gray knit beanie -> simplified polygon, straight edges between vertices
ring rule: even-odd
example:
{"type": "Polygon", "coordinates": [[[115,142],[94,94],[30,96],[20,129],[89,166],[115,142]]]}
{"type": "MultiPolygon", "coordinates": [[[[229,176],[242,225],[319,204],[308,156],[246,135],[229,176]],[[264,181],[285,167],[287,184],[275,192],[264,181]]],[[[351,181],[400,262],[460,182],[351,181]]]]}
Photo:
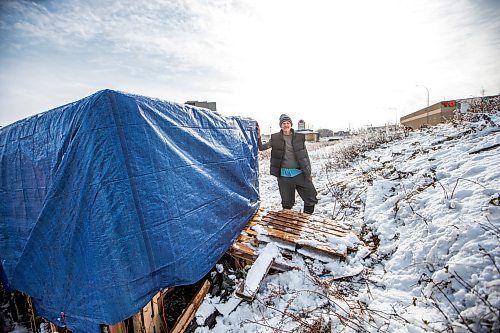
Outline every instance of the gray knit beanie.
{"type": "Polygon", "coordinates": [[[279,125],[281,128],[282,123],[286,121],[289,121],[293,126],[293,123],[291,119],[288,115],[284,114],[282,114],[279,119],[279,125]]]}

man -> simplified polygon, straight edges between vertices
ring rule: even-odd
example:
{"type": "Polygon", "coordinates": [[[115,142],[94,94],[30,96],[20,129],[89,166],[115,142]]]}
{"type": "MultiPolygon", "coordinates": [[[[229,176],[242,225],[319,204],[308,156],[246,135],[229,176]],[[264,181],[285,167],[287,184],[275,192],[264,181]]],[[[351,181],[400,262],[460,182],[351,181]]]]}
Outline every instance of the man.
{"type": "Polygon", "coordinates": [[[304,201],[304,206],[303,213],[312,214],[315,206],[318,201],[316,190],[312,182],[311,169],[311,165],[305,143],[305,134],[297,133],[292,129],[292,120],[288,115],[282,114],[279,119],[280,132],[272,134],[270,140],[263,144],[261,140],[260,129],[257,124],[259,150],[266,150],[271,148],[270,173],[277,178],[283,209],[291,209],[295,203],[295,189],[304,201]]]}

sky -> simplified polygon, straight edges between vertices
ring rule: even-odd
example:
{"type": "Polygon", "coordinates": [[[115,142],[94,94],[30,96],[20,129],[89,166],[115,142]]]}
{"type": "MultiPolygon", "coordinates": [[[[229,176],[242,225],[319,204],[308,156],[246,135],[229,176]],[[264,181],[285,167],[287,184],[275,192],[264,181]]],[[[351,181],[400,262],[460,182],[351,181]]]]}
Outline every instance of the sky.
{"type": "Polygon", "coordinates": [[[182,103],[192,100],[217,102],[217,111],[223,115],[249,117],[258,121],[264,134],[278,130],[279,115],[286,112],[296,124],[301,118],[309,128],[341,130],[396,123],[400,117],[425,107],[441,100],[500,94],[500,0],[426,0],[422,1],[398,0],[377,1],[363,0],[346,1],[248,0],[233,1],[219,0],[107,0],[23,1],[1,0],[0,8],[0,127],[21,119],[80,99],[103,89],[112,89],[182,103]]]}

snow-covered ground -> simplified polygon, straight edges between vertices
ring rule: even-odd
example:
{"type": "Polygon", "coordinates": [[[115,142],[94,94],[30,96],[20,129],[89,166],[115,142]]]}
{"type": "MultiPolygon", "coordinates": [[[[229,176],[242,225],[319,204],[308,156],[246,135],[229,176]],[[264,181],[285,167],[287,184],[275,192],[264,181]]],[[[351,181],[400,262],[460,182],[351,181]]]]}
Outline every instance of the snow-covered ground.
{"type": "MultiPolygon", "coordinates": [[[[303,269],[266,275],[253,302],[240,301],[235,295],[223,300],[219,297],[207,296],[196,316],[198,326],[196,332],[483,332],[500,331],[500,153],[500,114],[489,115],[475,114],[466,122],[453,126],[448,124],[413,132],[396,140],[377,145],[378,137],[358,137],[340,142],[322,142],[309,144],[308,148],[313,167],[313,174],[320,201],[316,208],[317,215],[336,219],[350,225],[362,235],[365,246],[344,261],[318,260],[297,254],[292,260],[303,269]],[[205,324],[206,317],[217,314],[215,325],[205,324]],[[347,163],[350,156],[357,156],[353,163],[347,163]]],[[[262,207],[271,210],[281,209],[276,179],[269,175],[269,153],[262,153],[260,161],[260,184],[262,207]]],[[[298,196],[294,210],[301,211],[302,203],[298,196]]]]}

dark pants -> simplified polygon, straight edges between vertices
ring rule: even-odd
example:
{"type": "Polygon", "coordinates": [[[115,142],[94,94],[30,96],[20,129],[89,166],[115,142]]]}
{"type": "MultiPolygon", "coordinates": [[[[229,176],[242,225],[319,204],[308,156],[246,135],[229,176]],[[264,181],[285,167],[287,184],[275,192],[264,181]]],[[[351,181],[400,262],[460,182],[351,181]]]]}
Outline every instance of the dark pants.
{"type": "Polygon", "coordinates": [[[307,179],[303,172],[295,177],[277,177],[280,194],[282,201],[282,207],[286,209],[291,209],[295,203],[295,190],[296,190],[304,202],[305,207],[314,207],[318,201],[317,196],[317,192],[311,180],[307,179]]]}

